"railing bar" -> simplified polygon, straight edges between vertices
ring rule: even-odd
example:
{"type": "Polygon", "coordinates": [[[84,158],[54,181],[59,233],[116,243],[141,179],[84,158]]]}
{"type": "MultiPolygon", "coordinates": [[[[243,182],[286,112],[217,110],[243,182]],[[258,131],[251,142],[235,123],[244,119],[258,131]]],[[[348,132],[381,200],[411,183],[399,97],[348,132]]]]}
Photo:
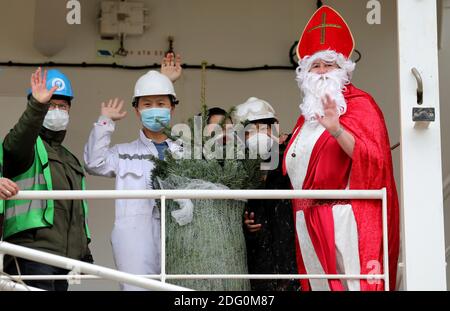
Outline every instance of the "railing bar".
{"type": "Polygon", "coordinates": [[[143,278],[130,274],[112,269],[56,255],[20,246],[5,242],[0,242],[0,252],[14,256],[58,267],[65,269],[72,270],[76,269],[81,273],[91,274],[100,276],[100,277],[128,284],[147,289],[156,290],[176,291],[191,290],[182,287],[143,278]]]}
{"type": "Polygon", "coordinates": [[[165,196],[161,196],[161,247],[161,258],[160,262],[161,268],[161,282],[165,283],[166,279],[166,198],[165,196]]]}
{"type": "MultiPolygon", "coordinates": [[[[387,193],[385,188],[378,190],[192,190],[188,192],[184,190],[99,190],[77,191],[20,191],[18,195],[12,198],[17,200],[42,199],[65,200],[90,199],[161,199],[161,275],[141,276],[146,279],[160,279],[163,283],[168,279],[366,279],[370,280],[377,279],[384,279],[386,292],[389,288],[388,228],[387,219],[387,193]],[[384,255],[383,259],[384,275],[379,275],[166,275],[166,250],[165,239],[166,199],[289,199],[295,199],[357,199],[382,200],[383,246],[384,255]]],[[[11,244],[0,241],[0,251],[6,253],[5,248],[17,256],[42,262],[45,256],[39,254],[31,255],[27,252],[8,248],[11,244]]],[[[77,276],[28,276],[16,277],[24,280],[42,277],[42,279],[50,278],[57,279],[73,279],[77,276]]],[[[101,279],[105,277],[97,271],[93,271],[99,275],[80,275],[78,279],[101,279]]],[[[112,281],[118,278],[108,276],[112,281]]],[[[114,270],[97,266],[97,267],[112,271],[114,270]]],[[[155,287],[163,288],[163,286],[155,284],[155,287]]],[[[0,280],[6,279],[4,276],[0,276],[0,280]]],[[[129,277],[125,273],[122,277],[129,277]]],[[[134,278],[140,276],[129,275],[134,278]]]]}
{"type": "Polygon", "coordinates": [[[347,279],[351,280],[360,279],[383,279],[385,275],[290,275],[273,277],[273,275],[225,275],[167,275],[166,279],[347,279]]]}
{"type": "Polygon", "coordinates": [[[383,196],[382,190],[192,190],[188,191],[184,190],[86,190],[84,191],[76,190],[70,191],[20,191],[16,196],[11,198],[11,200],[42,200],[46,199],[59,200],[101,199],[160,199],[162,195],[169,199],[240,199],[244,200],[249,199],[334,199],[358,199],[381,200],[383,196]]]}
{"type": "MultiPolygon", "coordinates": [[[[215,279],[271,279],[275,280],[280,279],[348,279],[352,280],[359,279],[385,279],[385,274],[377,275],[269,275],[258,274],[242,275],[166,275],[166,280],[173,279],[215,279]]],[[[0,277],[0,280],[4,279],[25,280],[69,280],[73,279],[90,280],[102,280],[101,277],[93,275],[42,275],[25,275],[23,276],[4,276],[0,277]]],[[[135,275],[137,276],[150,279],[159,279],[161,275],[135,275]]]]}
{"type": "Polygon", "coordinates": [[[44,290],[34,287],[29,286],[25,286],[25,285],[13,282],[9,280],[2,280],[0,283],[0,291],[44,291],[44,290]]]}
{"type": "Polygon", "coordinates": [[[387,192],[385,187],[381,190],[383,191],[382,206],[382,213],[383,247],[383,272],[385,276],[384,281],[384,285],[385,291],[389,291],[390,290],[389,277],[389,262],[388,239],[388,229],[387,202],[387,192]]]}

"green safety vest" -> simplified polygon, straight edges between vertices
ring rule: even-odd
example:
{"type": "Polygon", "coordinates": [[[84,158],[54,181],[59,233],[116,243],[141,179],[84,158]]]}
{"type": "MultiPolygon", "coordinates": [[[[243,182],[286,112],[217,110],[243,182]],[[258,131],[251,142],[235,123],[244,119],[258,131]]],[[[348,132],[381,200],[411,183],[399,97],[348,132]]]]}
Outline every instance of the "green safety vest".
{"type": "MultiPolygon", "coordinates": [[[[11,200],[6,201],[4,214],[4,239],[23,231],[36,228],[52,227],[54,218],[54,200],[11,200]]],[[[48,155],[43,142],[39,136],[35,146],[35,153],[34,162],[30,168],[24,173],[11,179],[18,184],[20,190],[40,190],[49,191],[53,190],[52,178],[48,160],[48,155]]],[[[85,229],[87,237],[90,241],[90,234],[87,223],[88,213],[88,208],[87,201],[83,199],[83,209],[85,221],[85,229]]],[[[81,188],[85,191],[85,179],[83,176],[81,188]]]]}
{"type": "MultiPolygon", "coordinates": [[[[0,179],[3,175],[3,146],[1,142],[0,145],[0,179]]],[[[4,201],[2,200],[0,200],[0,215],[3,214],[4,210],[4,201]]],[[[0,235],[1,237],[1,233],[0,231],[0,235]]]]}

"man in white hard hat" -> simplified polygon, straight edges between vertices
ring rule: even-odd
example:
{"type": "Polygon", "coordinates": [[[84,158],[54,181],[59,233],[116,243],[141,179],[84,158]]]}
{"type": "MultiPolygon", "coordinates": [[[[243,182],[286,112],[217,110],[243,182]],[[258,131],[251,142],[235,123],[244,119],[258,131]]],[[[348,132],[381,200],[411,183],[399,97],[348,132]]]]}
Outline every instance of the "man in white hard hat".
{"type": "Polygon", "coordinates": [[[275,111],[271,105],[266,101],[251,96],[245,103],[237,106],[233,114],[233,121],[236,125],[240,123],[246,125],[251,124],[255,126],[246,129],[246,141],[246,146],[251,153],[258,154],[264,161],[270,158],[271,151],[275,141],[278,141],[278,138],[273,136],[272,130],[275,124],[279,124],[275,115],[275,111]]]}
{"type": "MultiPolygon", "coordinates": [[[[181,148],[164,134],[164,128],[170,121],[178,102],[172,81],[178,79],[181,74],[180,58],[175,59],[171,53],[164,58],[161,70],[163,74],[156,71],[150,71],[139,79],[136,84],[132,104],[135,109],[136,115],[143,126],[136,141],[129,143],[111,146],[111,137],[115,128],[115,122],[121,120],[126,116],[126,112],[122,111],[123,102],[116,99],[102,104],[100,119],[95,123],[85,148],[84,157],[87,171],[93,175],[109,177],[116,177],[116,190],[140,190],[151,189],[151,173],[154,167],[152,157],[164,158],[165,151],[176,152],[181,148]]],[[[155,200],[145,199],[139,200],[116,200],[115,222],[111,237],[114,258],[117,268],[121,271],[139,275],[160,274],[160,212],[156,207],[155,200]]],[[[121,290],[142,290],[142,289],[121,283],[121,290]]]]}
{"type": "MultiPolygon", "coordinates": [[[[248,269],[250,274],[297,274],[294,246],[295,238],[291,200],[249,200],[244,216],[248,269]]],[[[246,146],[251,152],[258,153],[263,160],[274,161],[273,167],[264,174],[263,189],[290,189],[289,177],[283,176],[280,163],[288,140],[287,134],[277,138],[274,129],[278,122],[274,108],[266,101],[253,97],[235,108],[234,123],[251,124],[255,127],[246,134],[246,146]]],[[[291,280],[251,280],[252,290],[264,291],[298,290],[298,282],[291,280]]]]}

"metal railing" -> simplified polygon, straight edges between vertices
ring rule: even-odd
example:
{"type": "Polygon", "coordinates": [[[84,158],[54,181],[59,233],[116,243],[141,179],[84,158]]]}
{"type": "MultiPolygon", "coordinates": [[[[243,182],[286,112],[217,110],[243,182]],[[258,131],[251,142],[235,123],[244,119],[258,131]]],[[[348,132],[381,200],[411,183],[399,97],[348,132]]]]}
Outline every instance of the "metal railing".
{"type": "Polygon", "coordinates": [[[161,199],[161,273],[156,275],[132,275],[115,270],[25,248],[4,242],[0,242],[0,254],[7,254],[53,265],[70,270],[78,269],[79,274],[57,275],[7,276],[0,276],[0,281],[7,279],[20,280],[85,280],[108,279],[149,289],[158,290],[185,290],[187,289],[166,283],[167,280],[184,279],[316,279],[330,279],[353,280],[361,279],[374,280],[384,280],[384,289],[389,292],[389,273],[387,211],[387,193],[385,188],[378,190],[100,190],[78,191],[22,191],[12,199],[29,200],[35,199],[40,200],[50,199],[55,200],[108,199],[161,199]],[[180,275],[171,275],[166,273],[166,200],[173,199],[300,199],[327,199],[342,200],[349,199],[382,200],[383,262],[383,274],[356,275],[330,274],[311,275],[305,274],[250,274],[228,275],[224,274],[180,275]]]}
{"type": "MultiPolygon", "coordinates": [[[[80,277],[82,277],[82,273],[92,274],[101,278],[125,283],[139,287],[152,290],[180,291],[189,290],[185,288],[170,284],[164,283],[108,268],[76,260],[39,251],[5,242],[0,242],[0,253],[7,254],[12,256],[19,257],[57,267],[78,273],[78,275],[71,274],[63,276],[68,280],[76,280],[80,277]]],[[[29,280],[42,279],[43,276],[5,276],[1,281],[5,281],[4,278],[18,280],[29,280]]],[[[49,275],[47,279],[55,279],[56,276],[49,275]]]]}

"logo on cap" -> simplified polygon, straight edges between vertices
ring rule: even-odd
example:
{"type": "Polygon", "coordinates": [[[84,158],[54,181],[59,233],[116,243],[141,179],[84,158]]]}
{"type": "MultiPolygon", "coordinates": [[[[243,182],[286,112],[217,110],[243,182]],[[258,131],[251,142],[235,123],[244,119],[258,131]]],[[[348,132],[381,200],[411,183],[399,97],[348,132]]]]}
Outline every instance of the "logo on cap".
{"type": "Polygon", "coordinates": [[[52,81],[52,87],[58,86],[57,91],[61,91],[65,89],[65,82],[61,79],[57,78],[52,81]]]}

